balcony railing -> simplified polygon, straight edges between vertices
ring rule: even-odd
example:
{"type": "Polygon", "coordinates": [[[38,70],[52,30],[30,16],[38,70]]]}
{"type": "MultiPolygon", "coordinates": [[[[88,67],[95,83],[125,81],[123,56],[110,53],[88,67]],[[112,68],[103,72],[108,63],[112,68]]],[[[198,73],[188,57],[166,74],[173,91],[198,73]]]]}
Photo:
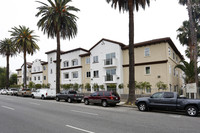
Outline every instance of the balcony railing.
{"type": "Polygon", "coordinates": [[[113,67],[117,65],[116,62],[116,58],[111,58],[113,59],[105,59],[104,62],[104,67],[113,67]]]}
{"type": "Polygon", "coordinates": [[[106,75],[105,77],[105,81],[113,81],[113,75],[106,75]]]}

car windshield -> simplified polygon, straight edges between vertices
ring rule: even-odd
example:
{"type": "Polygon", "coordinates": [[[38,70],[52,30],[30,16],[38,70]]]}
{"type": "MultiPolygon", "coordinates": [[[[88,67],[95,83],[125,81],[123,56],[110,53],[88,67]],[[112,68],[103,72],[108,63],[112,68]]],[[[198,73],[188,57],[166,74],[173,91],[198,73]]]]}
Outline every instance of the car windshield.
{"type": "Polygon", "coordinates": [[[77,92],[75,91],[69,91],[69,94],[77,94],[77,92]]]}

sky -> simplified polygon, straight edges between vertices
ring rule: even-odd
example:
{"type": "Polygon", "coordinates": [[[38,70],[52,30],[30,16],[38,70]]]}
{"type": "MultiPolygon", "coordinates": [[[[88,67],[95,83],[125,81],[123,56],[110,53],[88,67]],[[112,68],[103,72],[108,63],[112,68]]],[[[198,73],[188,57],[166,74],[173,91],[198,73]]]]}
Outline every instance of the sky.
{"type": "MultiPolygon", "coordinates": [[[[80,9],[80,11],[74,14],[79,18],[77,21],[78,32],[76,37],[70,40],[61,40],[61,50],[66,51],[81,47],[88,50],[103,38],[104,38],[120,42],[128,45],[129,38],[128,37],[128,12],[120,13],[117,9],[111,8],[111,4],[109,4],[104,0],[73,0],[69,4],[76,7],[80,9]]],[[[170,37],[183,56],[185,49],[179,42],[177,38],[177,29],[181,26],[183,21],[188,20],[188,14],[185,6],[180,5],[177,0],[150,0],[150,7],[147,6],[145,10],[141,8],[138,12],[134,12],[135,28],[134,35],[135,33],[135,43],[146,41],[159,38],[170,37]]],[[[41,49],[33,55],[27,55],[27,61],[30,62],[34,61],[36,59],[40,59],[43,61],[47,61],[47,55],[44,53],[55,49],[57,48],[56,39],[48,38],[46,34],[44,35],[42,31],[37,27],[37,23],[39,20],[39,18],[34,16],[38,11],[37,7],[42,6],[34,0],[5,0],[1,1],[0,16],[1,17],[0,24],[0,40],[11,37],[9,31],[14,27],[19,27],[19,25],[23,25],[30,28],[30,30],[34,30],[34,34],[39,36],[39,40],[37,43],[41,49]]],[[[10,59],[10,71],[16,73],[16,69],[19,69],[23,63],[23,54],[21,53],[10,59]]],[[[0,55],[0,67],[6,67],[6,58],[0,55]]],[[[45,3],[48,3],[47,0],[39,0],[45,3]]]]}

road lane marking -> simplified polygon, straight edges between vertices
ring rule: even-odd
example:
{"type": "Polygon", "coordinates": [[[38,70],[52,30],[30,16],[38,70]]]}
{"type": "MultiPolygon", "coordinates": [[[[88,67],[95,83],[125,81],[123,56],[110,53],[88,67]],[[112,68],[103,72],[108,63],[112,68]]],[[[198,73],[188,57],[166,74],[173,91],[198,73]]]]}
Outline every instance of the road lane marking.
{"type": "Polygon", "coordinates": [[[65,125],[68,127],[81,131],[88,133],[96,133],[91,131],[90,131],[76,127],[69,125],[65,125]]]}
{"type": "Polygon", "coordinates": [[[6,98],[4,99],[12,101],[13,99],[6,98]]]}
{"type": "Polygon", "coordinates": [[[28,102],[31,104],[36,105],[40,105],[40,104],[32,102],[28,102]]]}
{"type": "Polygon", "coordinates": [[[81,113],[86,114],[93,115],[97,116],[98,114],[87,112],[80,111],[76,110],[70,110],[73,112],[81,113]]]}
{"type": "Polygon", "coordinates": [[[1,106],[2,107],[10,110],[14,110],[16,109],[6,106],[1,106]]]}
{"type": "Polygon", "coordinates": [[[181,118],[181,116],[179,115],[169,115],[170,117],[175,118],[181,118]]]}

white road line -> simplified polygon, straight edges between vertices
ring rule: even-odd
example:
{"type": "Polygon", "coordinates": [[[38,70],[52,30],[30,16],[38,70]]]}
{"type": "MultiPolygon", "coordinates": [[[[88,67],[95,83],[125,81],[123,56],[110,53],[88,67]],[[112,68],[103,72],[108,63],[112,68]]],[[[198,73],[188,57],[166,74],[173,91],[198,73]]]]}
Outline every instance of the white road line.
{"type": "Polygon", "coordinates": [[[68,127],[81,131],[88,133],[96,133],[91,131],[90,131],[76,127],[69,125],[65,125],[68,127]]]}
{"type": "Polygon", "coordinates": [[[87,112],[80,111],[76,110],[70,110],[73,112],[81,113],[86,114],[93,115],[97,116],[98,114],[87,112]]]}
{"type": "Polygon", "coordinates": [[[36,105],[40,105],[40,104],[32,102],[28,102],[31,104],[36,105]]]}
{"type": "Polygon", "coordinates": [[[2,107],[10,110],[14,110],[16,109],[6,106],[1,106],[2,107]]]}
{"type": "Polygon", "coordinates": [[[169,115],[170,117],[175,118],[181,118],[181,116],[179,115],[169,115]]]}

